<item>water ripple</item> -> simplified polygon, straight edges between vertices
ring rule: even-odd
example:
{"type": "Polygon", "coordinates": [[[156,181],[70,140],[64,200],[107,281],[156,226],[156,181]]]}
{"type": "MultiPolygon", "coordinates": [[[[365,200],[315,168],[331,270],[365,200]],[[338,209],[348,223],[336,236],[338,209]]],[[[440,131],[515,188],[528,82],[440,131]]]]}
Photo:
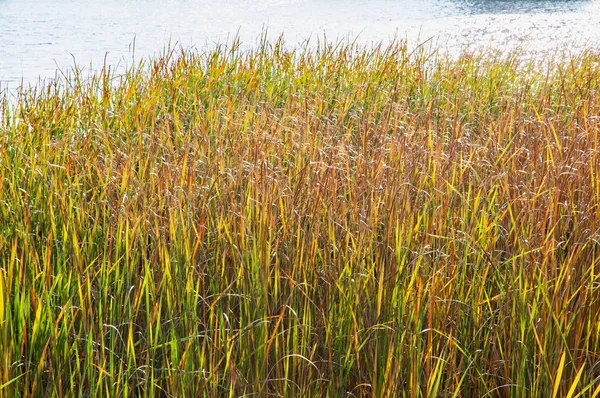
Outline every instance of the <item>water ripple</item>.
{"type": "Polygon", "coordinates": [[[169,42],[202,48],[238,35],[246,45],[253,46],[266,27],[270,38],[276,38],[283,32],[291,44],[326,34],[329,39],[358,37],[362,42],[385,41],[398,36],[414,43],[431,38],[452,53],[467,48],[491,47],[508,49],[523,45],[534,55],[559,47],[575,50],[600,43],[600,2],[596,0],[555,1],[543,0],[167,0],[0,0],[0,82],[15,81],[35,82],[40,78],[55,77],[56,67],[67,68],[75,63],[92,67],[101,65],[105,58],[112,64],[125,63],[133,57],[131,44],[135,40],[136,58],[160,52],[169,42]]]}

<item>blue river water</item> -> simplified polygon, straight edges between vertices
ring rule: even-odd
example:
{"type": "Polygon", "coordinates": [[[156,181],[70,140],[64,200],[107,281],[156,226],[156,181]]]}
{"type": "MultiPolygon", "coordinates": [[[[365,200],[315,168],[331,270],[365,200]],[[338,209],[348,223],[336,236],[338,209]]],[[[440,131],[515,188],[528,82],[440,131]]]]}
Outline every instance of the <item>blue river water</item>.
{"type": "Polygon", "coordinates": [[[0,87],[36,82],[40,79],[50,79],[76,64],[88,70],[100,67],[103,62],[121,66],[146,56],[158,53],[170,44],[202,49],[226,42],[237,35],[246,47],[254,47],[263,31],[272,40],[283,34],[289,46],[325,36],[328,40],[353,39],[366,43],[386,41],[396,38],[406,39],[413,45],[426,40],[450,52],[487,48],[509,49],[520,48],[533,56],[560,49],[576,52],[586,48],[597,48],[600,41],[600,0],[288,0],[0,0],[0,87]]]}

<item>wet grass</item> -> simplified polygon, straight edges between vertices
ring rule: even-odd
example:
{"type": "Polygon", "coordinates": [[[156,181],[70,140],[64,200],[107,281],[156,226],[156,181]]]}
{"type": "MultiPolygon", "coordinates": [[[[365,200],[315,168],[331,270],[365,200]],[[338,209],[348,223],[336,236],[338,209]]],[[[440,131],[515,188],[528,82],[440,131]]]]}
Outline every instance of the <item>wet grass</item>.
{"type": "Polygon", "coordinates": [[[107,67],[85,82],[76,70],[70,79],[21,91],[15,103],[2,102],[0,139],[0,396],[81,396],[216,397],[220,396],[531,397],[597,397],[600,391],[600,102],[600,56],[590,53],[534,65],[510,57],[463,56],[453,61],[424,48],[410,52],[403,43],[370,48],[341,44],[287,50],[280,42],[246,53],[221,46],[212,52],[172,51],[117,76],[107,67]]]}

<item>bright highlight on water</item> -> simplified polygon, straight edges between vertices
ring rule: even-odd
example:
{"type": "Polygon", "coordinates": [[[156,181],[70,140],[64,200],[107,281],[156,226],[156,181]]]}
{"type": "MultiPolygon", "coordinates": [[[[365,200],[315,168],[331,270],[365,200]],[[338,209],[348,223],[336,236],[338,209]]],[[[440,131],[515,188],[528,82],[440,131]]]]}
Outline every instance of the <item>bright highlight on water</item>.
{"type": "Polygon", "coordinates": [[[429,39],[454,52],[464,48],[498,47],[506,49],[520,46],[535,54],[557,46],[577,50],[585,43],[598,43],[600,38],[600,2],[593,0],[558,1],[517,0],[230,0],[101,0],[54,0],[0,0],[0,81],[37,81],[38,77],[53,78],[58,67],[65,69],[77,64],[86,67],[92,62],[97,69],[106,60],[112,65],[131,62],[133,39],[138,58],[160,52],[169,42],[202,48],[238,35],[246,46],[252,47],[266,27],[272,40],[284,32],[290,45],[326,34],[330,40],[346,37],[364,42],[387,41],[393,37],[406,38],[415,43],[429,39]]]}

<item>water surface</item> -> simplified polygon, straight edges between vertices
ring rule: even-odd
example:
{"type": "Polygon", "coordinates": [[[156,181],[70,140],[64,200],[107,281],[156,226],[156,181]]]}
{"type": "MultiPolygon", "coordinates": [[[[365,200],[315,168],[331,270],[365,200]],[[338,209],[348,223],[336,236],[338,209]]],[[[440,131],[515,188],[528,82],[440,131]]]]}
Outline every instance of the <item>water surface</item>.
{"type": "Polygon", "coordinates": [[[238,35],[246,46],[255,45],[260,34],[266,29],[271,40],[285,31],[286,42],[293,44],[311,38],[326,36],[330,40],[341,38],[358,38],[360,42],[386,41],[396,37],[405,38],[414,43],[429,39],[452,52],[483,47],[504,48],[524,47],[533,55],[559,47],[576,51],[588,46],[596,47],[600,40],[600,0],[553,1],[549,0],[0,0],[0,84],[7,85],[53,78],[59,69],[66,70],[75,63],[86,68],[96,68],[105,62],[122,65],[132,60],[159,52],[169,43],[204,48],[238,35]],[[135,54],[131,51],[135,41],[135,54]]]}

